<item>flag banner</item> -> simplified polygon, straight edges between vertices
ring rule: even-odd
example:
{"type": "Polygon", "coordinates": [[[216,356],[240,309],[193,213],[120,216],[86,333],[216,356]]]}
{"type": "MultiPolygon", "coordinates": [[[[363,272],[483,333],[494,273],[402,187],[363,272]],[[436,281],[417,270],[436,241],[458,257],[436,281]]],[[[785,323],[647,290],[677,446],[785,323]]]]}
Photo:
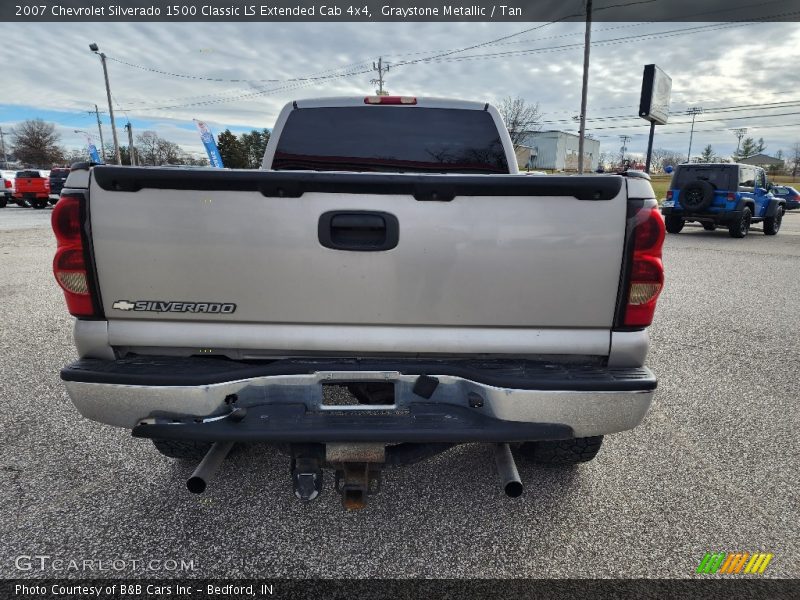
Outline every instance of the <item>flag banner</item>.
{"type": "Polygon", "coordinates": [[[104,161],[100,158],[98,151],[95,145],[90,141],[89,141],[87,146],[90,157],[93,162],[99,164],[103,164],[104,161]]]}
{"type": "Polygon", "coordinates": [[[200,133],[201,139],[207,152],[211,166],[217,168],[223,168],[223,163],[213,135],[205,122],[194,119],[200,133]]]}

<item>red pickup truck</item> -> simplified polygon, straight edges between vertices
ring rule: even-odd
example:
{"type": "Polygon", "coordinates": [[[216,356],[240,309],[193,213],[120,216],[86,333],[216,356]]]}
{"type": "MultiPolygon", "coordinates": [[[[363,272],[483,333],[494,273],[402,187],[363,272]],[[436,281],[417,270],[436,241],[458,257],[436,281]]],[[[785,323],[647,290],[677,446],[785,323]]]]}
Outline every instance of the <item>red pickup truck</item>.
{"type": "Polygon", "coordinates": [[[26,170],[17,172],[15,182],[14,200],[21,206],[26,206],[26,203],[36,209],[42,209],[46,207],[48,203],[50,188],[49,180],[45,177],[37,170],[26,170]]]}

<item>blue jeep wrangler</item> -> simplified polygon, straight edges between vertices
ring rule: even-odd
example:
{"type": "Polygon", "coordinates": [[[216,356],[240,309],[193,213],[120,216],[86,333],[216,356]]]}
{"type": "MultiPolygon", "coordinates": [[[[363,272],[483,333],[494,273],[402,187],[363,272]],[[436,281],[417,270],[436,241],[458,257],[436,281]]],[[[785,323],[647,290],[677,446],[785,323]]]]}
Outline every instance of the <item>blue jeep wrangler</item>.
{"type": "Polygon", "coordinates": [[[765,171],[759,167],[742,164],[725,164],[707,163],[703,164],[681,164],[676,167],[666,199],[662,206],[666,229],[670,233],[679,233],[686,222],[699,222],[707,231],[713,231],[719,225],[727,226],[730,237],[745,238],[752,223],[762,222],[765,235],[778,234],[785,209],[785,200],[770,194],[765,171]]]}

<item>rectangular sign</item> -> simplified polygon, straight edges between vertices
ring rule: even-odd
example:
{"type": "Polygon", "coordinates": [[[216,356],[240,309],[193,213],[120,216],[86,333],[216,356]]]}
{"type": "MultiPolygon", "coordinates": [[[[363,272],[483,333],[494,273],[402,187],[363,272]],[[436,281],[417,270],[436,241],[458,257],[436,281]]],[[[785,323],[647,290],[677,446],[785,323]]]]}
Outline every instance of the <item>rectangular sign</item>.
{"type": "Polygon", "coordinates": [[[644,70],[639,111],[639,116],[647,120],[662,125],[668,122],[672,80],[666,73],[654,64],[645,65],[644,70]]]}

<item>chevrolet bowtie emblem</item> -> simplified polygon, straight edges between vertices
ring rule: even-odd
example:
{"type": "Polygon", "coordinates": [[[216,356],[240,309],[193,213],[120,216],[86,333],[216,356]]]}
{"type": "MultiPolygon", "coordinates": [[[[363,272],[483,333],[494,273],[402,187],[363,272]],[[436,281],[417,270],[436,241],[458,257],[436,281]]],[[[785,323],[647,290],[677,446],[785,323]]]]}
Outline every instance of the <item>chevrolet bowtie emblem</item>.
{"type": "Polygon", "coordinates": [[[122,310],[132,310],[136,305],[126,300],[122,300],[120,301],[115,301],[111,308],[122,310]]]}

